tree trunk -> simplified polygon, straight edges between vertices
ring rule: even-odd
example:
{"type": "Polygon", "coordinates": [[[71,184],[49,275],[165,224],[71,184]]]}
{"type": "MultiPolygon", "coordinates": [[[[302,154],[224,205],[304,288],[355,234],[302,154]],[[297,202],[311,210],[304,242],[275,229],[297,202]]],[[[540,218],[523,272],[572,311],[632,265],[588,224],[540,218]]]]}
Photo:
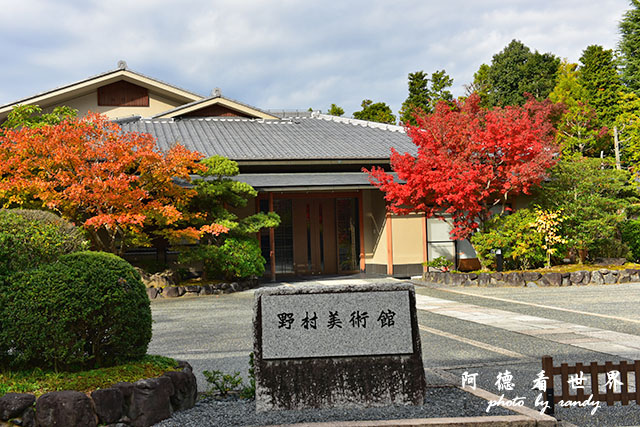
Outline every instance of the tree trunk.
{"type": "Polygon", "coordinates": [[[617,126],[614,126],[614,146],[615,158],[616,168],[617,170],[621,170],[620,154],[619,145],[619,137],[618,130],[617,126]]]}

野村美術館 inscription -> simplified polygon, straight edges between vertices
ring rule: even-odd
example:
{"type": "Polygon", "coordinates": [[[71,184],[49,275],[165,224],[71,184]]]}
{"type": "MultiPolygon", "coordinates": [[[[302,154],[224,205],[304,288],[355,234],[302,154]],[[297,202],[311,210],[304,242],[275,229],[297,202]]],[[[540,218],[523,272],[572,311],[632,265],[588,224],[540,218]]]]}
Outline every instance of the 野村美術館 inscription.
{"type": "Polygon", "coordinates": [[[282,359],[320,357],[407,354],[414,353],[413,344],[408,291],[400,291],[304,294],[284,295],[264,295],[261,300],[262,336],[263,359],[282,359]]]}

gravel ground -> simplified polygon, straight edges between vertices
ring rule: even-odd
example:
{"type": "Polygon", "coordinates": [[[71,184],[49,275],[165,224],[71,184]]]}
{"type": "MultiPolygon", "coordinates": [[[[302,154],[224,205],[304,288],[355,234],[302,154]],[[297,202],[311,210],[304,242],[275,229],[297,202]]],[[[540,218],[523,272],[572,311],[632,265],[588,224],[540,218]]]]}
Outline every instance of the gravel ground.
{"type": "Polygon", "coordinates": [[[199,401],[193,409],[175,413],[171,418],[158,423],[155,427],[206,427],[257,426],[312,422],[403,419],[414,418],[461,417],[495,415],[514,415],[514,413],[503,408],[492,408],[490,413],[486,413],[487,401],[454,387],[427,388],[427,395],[424,406],[395,406],[378,408],[334,409],[287,411],[275,411],[264,413],[255,413],[255,401],[240,400],[234,401],[218,401],[211,399],[199,401]]]}

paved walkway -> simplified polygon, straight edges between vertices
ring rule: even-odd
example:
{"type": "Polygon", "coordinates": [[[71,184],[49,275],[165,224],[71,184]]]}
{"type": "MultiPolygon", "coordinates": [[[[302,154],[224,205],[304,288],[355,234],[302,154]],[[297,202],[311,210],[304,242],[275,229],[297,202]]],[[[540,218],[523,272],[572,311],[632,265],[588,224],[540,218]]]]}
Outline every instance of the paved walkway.
{"type": "Polygon", "coordinates": [[[540,317],[520,314],[513,312],[416,294],[416,308],[438,314],[523,334],[563,344],[567,344],[585,349],[613,355],[632,360],[640,360],[640,336],[633,335],[540,317]]]}

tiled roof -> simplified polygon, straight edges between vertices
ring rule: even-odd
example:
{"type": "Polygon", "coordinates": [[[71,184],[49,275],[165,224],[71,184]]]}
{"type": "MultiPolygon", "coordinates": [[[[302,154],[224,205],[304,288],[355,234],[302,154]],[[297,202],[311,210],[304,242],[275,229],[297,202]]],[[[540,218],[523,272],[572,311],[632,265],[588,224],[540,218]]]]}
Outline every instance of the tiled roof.
{"type": "Polygon", "coordinates": [[[165,119],[147,119],[123,121],[119,122],[124,131],[149,133],[156,138],[159,149],[166,150],[177,142],[206,156],[221,155],[234,160],[309,160],[332,159],[380,159],[389,158],[391,146],[401,153],[408,152],[415,155],[417,151],[416,147],[407,136],[403,127],[316,114],[312,117],[277,120],[230,118],[188,118],[179,120],[165,119]]]}
{"type": "Polygon", "coordinates": [[[202,98],[201,96],[190,91],[180,88],[176,86],[132,70],[125,67],[123,67],[101,73],[75,82],[67,84],[24,98],[2,105],[0,105],[0,108],[11,106],[17,104],[22,104],[32,99],[41,97],[52,93],[79,85],[83,83],[123,71],[128,71],[128,72],[139,76],[176,89],[190,94],[196,97],[202,98]]]}

